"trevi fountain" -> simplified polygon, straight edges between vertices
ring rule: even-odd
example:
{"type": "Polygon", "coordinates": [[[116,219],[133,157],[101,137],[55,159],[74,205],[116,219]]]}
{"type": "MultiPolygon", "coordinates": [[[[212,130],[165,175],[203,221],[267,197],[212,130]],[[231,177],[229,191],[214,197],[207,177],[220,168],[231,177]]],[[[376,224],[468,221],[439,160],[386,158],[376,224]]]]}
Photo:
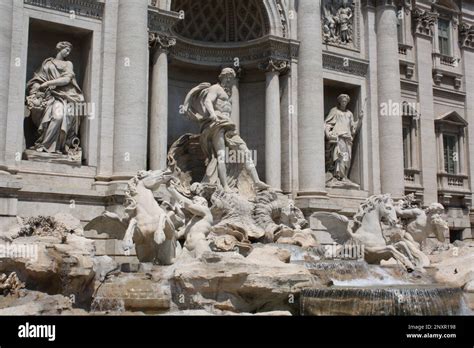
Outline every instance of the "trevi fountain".
{"type": "MultiPolygon", "coordinates": [[[[0,300],[0,314],[68,314],[233,315],[238,314],[307,315],[472,315],[474,283],[474,244],[464,242],[450,243],[445,237],[448,225],[442,216],[445,207],[435,202],[423,209],[417,206],[413,193],[396,201],[388,194],[371,195],[361,204],[352,218],[332,212],[317,212],[310,215],[314,229],[292,199],[260,180],[246,143],[240,136],[229,114],[232,110],[231,91],[236,75],[232,68],[223,68],[216,84],[203,83],[190,90],[183,104],[186,118],[200,125],[200,134],[184,134],[172,145],[167,158],[167,168],[140,171],[127,183],[122,213],[106,211],[84,226],[71,215],[60,212],[53,216],[20,217],[1,238],[5,245],[0,263],[2,296],[0,300]],[[117,240],[126,255],[136,254],[136,261],[119,262],[108,256],[96,256],[95,240],[87,238],[92,234],[117,240]],[[231,159],[230,155],[240,155],[242,160],[231,159]]],[[[334,171],[330,179],[336,185],[355,185],[346,177],[351,160],[333,154],[350,144],[358,126],[345,108],[350,97],[342,94],[327,119],[326,135],[337,140],[328,158],[334,171]],[[341,138],[338,132],[350,135],[341,138]]],[[[38,84],[41,76],[38,72],[28,85],[33,94],[27,105],[36,111],[55,112],[35,107],[44,104],[42,91],[49,83],[38,84]]],[[[46,145],[65,146],[54,140],[57,132],[51,122],[33,151],[47,151],[46,145]]],[[[68,42],[58,44],[59,55],[69,49],[68,42]]],[[[80,98],[80,90],[68,89],[74,98],[80,98]]]]}

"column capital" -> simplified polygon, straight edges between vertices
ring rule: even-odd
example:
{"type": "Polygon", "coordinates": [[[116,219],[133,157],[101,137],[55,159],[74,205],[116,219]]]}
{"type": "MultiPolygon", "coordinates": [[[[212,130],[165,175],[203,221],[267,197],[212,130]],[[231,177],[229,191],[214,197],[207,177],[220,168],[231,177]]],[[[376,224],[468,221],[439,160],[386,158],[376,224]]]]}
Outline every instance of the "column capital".
{"type": "Polygon", "coordinates": [[[461,48],[474,50],[474,24],[470,24],[463,22],[459,27],[459,29],[461,48]]]}
{"type": "Polygon", "coordinates": [[[433,29],[437,22],[438,18],[438,13],[432,12],[417,7],[412,11],[415,27],[415,35],[422,35],[430,37],[432,36],[434,31],[433,29]]]}
{"type": "Polygon", "coordinates": [[[282,60],[278,60],[270,58],[260,63],[258,66],[259,69],[262,70],[267,73],[271,72],[275,72],[279,74],[282,74],[286,72],[290,69],[290,65],[288,61],[282,60]]]}
{"type": "Polygon", "coordinates": [[[159,49],[164,51],[168,53],[170,48],[176,45],[176,39],[173,37],[169,35],[161,34],[162,33],[149,32],[149,45],[150,49],[154,50],[158,50],[159,49]]]}

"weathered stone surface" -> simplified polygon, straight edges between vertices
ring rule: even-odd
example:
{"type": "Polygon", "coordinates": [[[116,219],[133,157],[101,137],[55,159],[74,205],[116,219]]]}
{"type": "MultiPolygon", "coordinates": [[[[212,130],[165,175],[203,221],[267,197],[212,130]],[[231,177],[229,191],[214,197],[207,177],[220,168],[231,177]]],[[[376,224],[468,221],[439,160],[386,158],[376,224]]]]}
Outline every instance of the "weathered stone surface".
{"type": "Polygon", "coordinates": [[[459,247],[452,247],[448,250],[444,251],[434,255],[430,255],[432,266],[436,268],[435,278],[439,283],[449,284],[453,286],[462,287],[466,284],[474,280],[474,243],[464,243],[459,247]]]}
{"type": "Polygon", "coordinates": [[[83,229],[80,220],[69,214],[65,213],[59,213],[54,215],[54,220],[66,227],[70,234],[71,233],[82,236],[83,234],[83,229]]]}
{"type": "Polygon", "coordinates": [[[95,312],[123,312],[127,311],[136,312],[143,312],[149,314],[157,314],[165,312],[169,310],[171,297],[167,280],[160,277],[156,278],[152,278],[151,274],[145,274],[122,274],[110,278],[98,288],[91,306],[91,310],[95,312]]]}
{"type": "Polygon", "coordinates": [[[210,308],[236,312],[247,312],[254,313],[280,310],[284,311],[297,312],[297,298],[302,287],[314,284],[311,274],[302,265],[286,264],[280,261],[278,255],[284,255],[278,252],[266,262],[262,262],[260,255],[268,254],[268,250],[263,249],[254,256],[246,259],[235,253],[221,253],[213,259],[210,254],[200,260],[190,258],[180,259],[172,266],[173,272],[170,279],[170,283],[173,303],[180,309],[201,309],[210,308]],[[213,260],[207,263],[206,260],[213,260]]]}
{"type": "Polygon", "coordinates": [[[93,267],[94,246],[92,241],[74,234],[69,234],[65,243],[56,237],[48,236],[42,236],[20,237],[13,240],[8,246],[9,253],[0,258],[0,271],[5,273],[16,272],[20,280],[25,283],[27,288],[53,294],[74,295],[78,305],[87,306],[92,295],[93,289],[93,282],[95,274],[93,267]]]}
{"type": "Polygon", "coordinates": [[[21,289],[25,287],[24,283],[19,280],[18,277],[14,271],[7,276],[6,274],[0,274],[0,294],[6,295],[10,295],[19,296],[20,292],[21,289]]]}
{"type": "Polygon", "coordinates": [[[49,295],[44,293],[33,291],[27,291],[22,297],[6,296],[0,296],[0,315],[57,315],[61,314],[66,315],[84,315],[88,313],[81,309],[73,308],[72,302],[71,298],[60,295],[49,295]]]}
{"type": "Polygon", "coordinates": [[[275,246],[269,245],[264,245],[259,248],[254,248],[246,259],[257,263],[264,264],[277,262],[290,263],[291,254],[288,250],[282,249],[275,246]]]}
{"type": "Polygon", "coordinates": [[[109,256],[104,255],[102,256],[98,256],[93,258],[94,269],[96,277],[96,280],[105,281],[106,277],[112,274],[120,271],[121,266],[109,256]]]}
{"type": "Polygon", "coordinates": [[[469,281],[464,285],[463,289],[464,291],[470,293],[474,293],[474,279],[469,281]]]}

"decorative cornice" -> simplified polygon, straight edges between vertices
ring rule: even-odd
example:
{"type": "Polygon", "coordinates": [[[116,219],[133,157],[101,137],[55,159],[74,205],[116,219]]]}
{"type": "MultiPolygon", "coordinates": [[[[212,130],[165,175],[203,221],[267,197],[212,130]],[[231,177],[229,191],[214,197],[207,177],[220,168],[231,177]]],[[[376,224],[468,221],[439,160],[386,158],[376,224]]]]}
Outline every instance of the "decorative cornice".
{"type": "Polygon", "coordinates": [[[148,12],[148,28],[150,32],[154,33],[158,33],[167,35],[171,35],[171,28],[180,20],[179,13],[173,11],[169,11],[163,10],[150,6],[148,12]]]}
{"type": "Polygon", "coordinates": [[[474,49],[474,25],[463,22],[459,27],[459,29],[461,48],[468,49],[474,49]]]}
{"type": "Polygon", "coordinates": [[[298,41],[286,39],[271,35],[265,36],[256,40],[236,44],[208,43],[193,41],[177,35],[177,43],[170,53],[173,59],[179,60],[185,62],[217,67],[225,65],[232,64],[238,57],[240,66],[244,67],[251,66],[256,66],[266,59],[282,60],[289,61],[298,57],[299,45],[298,41]]]}
{"type": "Polygon", "coordinates": [[[258,68],[266,72],[276,72],[282,74],[286,72],[289,68],[289,62],[285,60],[275,60],[270,58],[259,64],[258,68]]]}
{"type": "Polygon", "coordinates": [[[428,11],[417,7],[414,9],[413,14],[414,26],[415,34],[427,36],[431,37],[433,34],[433,29],[437,22],[438,14],[433,12],[428,11]]]}
{"type": "Polygon", "coordinates": [[[367,76],[368,67],[369,65],[367,61],[358,60],[351,58],[328,53],[323,53],[323,68],[334,71],[342,72],[363,77],[367,76]]]}
{"type": "Polygon", "coordinates": [[[101,20],[103,16],[104,10],[104,3],[100,2],[96,0],[87,0],[89,1],[81,0],[24,0],[24,4],[36,6],[54,10],[70,14],[70,15],[86,17],[97,19],[101,20]]]}

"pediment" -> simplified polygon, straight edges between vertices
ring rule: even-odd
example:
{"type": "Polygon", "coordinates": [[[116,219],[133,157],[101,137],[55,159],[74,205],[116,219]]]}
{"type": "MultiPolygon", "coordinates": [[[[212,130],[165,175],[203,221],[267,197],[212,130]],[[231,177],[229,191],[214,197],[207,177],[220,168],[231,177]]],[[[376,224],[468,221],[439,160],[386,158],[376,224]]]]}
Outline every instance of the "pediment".
{"type": "Polygon", "coordinates": [[[456,111],[452,111],[441,115],[436,118],[435,122],[449,124],[462,127],[466,127],[469,123],[460,115],[456,111]]]}

